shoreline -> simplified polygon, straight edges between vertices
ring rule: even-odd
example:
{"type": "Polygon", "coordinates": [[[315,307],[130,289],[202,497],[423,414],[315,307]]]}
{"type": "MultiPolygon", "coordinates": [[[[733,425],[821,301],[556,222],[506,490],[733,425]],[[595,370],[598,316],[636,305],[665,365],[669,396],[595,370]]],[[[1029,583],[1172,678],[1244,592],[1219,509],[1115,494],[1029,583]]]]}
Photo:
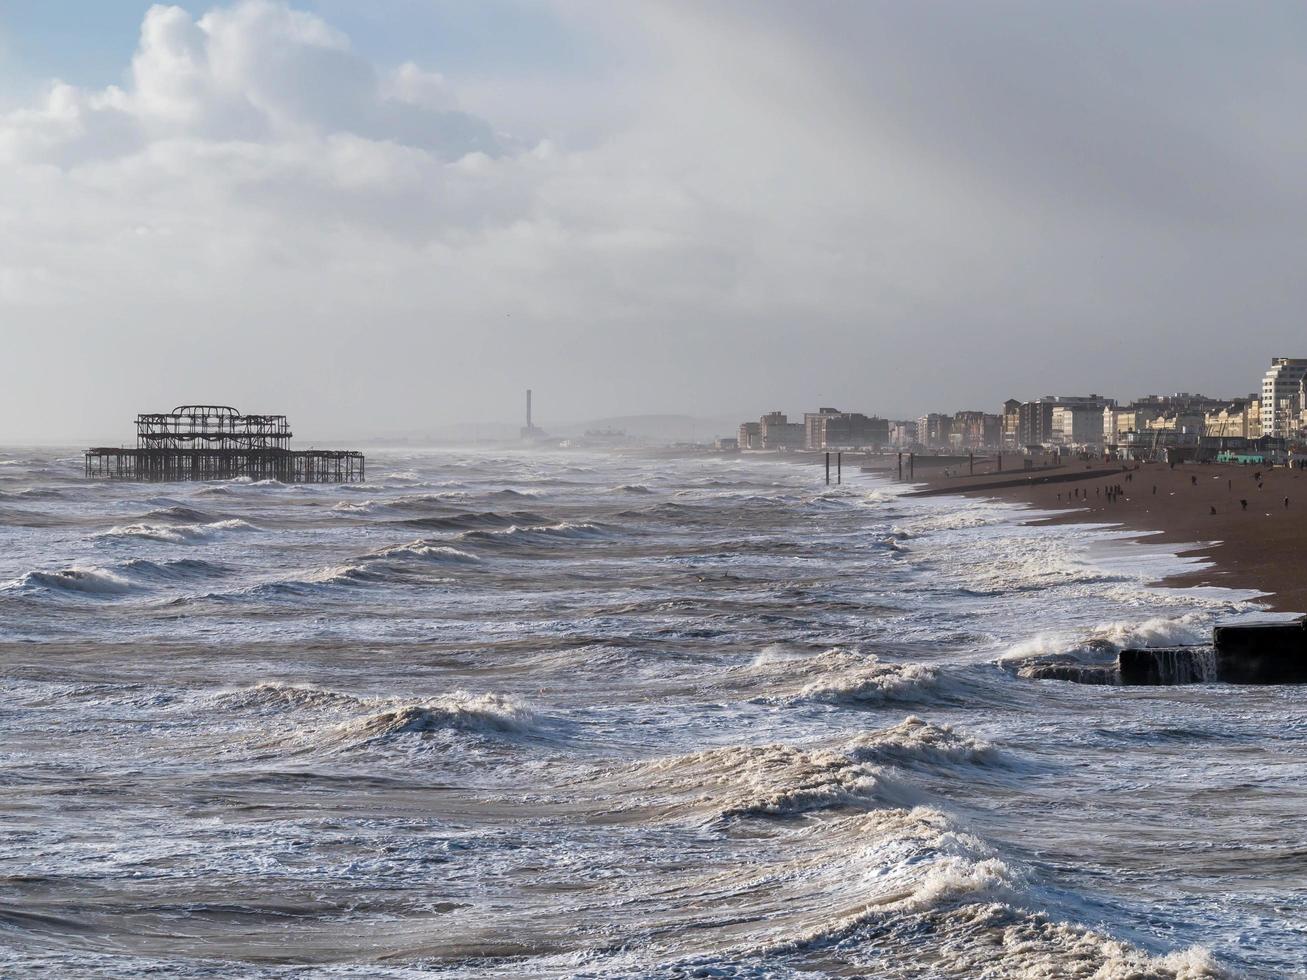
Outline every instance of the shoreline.
{"type": "Polygon", "coordinates": [[[1189,464],[1141,463],[1107,472],[1103,464],[1077,461],[1028,473],[1011,469],[1001,475],[991,470],[971,476],[944,476],[939,473],[914,481],[908,495],[984,497],[1028,505],[1042,512],[1027,524],[1094,524],[1117,527],[1134,533],[1130,539],[1143,543],[1171,545],[1178,556],[1202,559],[1206,566],[1163,578],[1156,583],[1164,587],[1214,587],[1262,593],[1255,601],[1271,612],[1301,613],[1307,611],[1307,471],[1226,464],[1189,464]],[[1117,485],[1122,491],[1114,497],[1105,491],[1117,485]]]}

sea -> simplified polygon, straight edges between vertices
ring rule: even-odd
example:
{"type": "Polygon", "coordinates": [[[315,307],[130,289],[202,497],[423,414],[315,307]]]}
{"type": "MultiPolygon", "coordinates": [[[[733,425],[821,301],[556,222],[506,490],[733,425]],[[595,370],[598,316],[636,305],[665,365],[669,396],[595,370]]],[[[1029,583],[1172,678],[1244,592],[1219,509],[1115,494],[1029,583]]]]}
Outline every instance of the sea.
{"type": "Polygon", "coordinates": [[[367,484],[310,486],[248,481],[148,484],[85,481],[75,449],[0,451],[0,969],[2,977],[993,977],[1173,978],[1307,976],[1307,700],[1297,687],[1088,685],[1038,676],[1038,664],[1109,665],[1122,646],[1202,641],[1215,622],[1258,615],[1255,594],[1154,584],[1196,561],[1108,526],[1040,524],[1037,512],[993,500],[904,496],[905,486],[846,468],[842,484],[826,486],[821,467],[750,456],[395,449],[369,453],[367,484]]]}

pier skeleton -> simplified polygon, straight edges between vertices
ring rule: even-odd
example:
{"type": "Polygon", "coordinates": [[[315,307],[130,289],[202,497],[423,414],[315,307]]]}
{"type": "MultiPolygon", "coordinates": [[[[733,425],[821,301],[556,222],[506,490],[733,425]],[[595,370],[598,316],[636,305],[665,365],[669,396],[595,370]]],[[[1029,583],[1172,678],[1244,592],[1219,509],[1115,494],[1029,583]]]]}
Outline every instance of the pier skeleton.
{"type": "Polygon", "coordinates": [[[365,478],[364,454],[347,450],[291,450],[288,445],[292,436],[286,415],[244,415],[228,405],[182,405],[167,413],[142,413],[136,418],[137,444],[134,449],[103,447],[88,449],[85,454],[86,478],[136,481],[165,482],[244,478],[277,480],[286,483],[325,483],[362,482],[365,478]]]}

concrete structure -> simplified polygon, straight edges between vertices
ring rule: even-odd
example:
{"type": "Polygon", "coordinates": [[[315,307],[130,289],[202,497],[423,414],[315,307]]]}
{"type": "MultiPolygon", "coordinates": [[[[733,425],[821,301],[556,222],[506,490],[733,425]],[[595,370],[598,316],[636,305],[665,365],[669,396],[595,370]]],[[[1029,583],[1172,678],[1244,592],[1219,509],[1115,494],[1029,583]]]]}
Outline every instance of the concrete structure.
{"type": "Polygon", "coordinates": [[[1261,437],[1260,399],[1251,397],[1247,399],[1237,399],[1225,406],[1204,413],[1204,434],[1208,436],[1253,439],[1261,437]]]}
{"type": "Polygon", "coordinates": [[[791,423],[783,412],[774,411],[761,417],[759,421],[759,429],[762,449],[774,450],[802,448],[804,443],[804,427],[802,423],[791,423]]]}
{"type": "Polygon", "coordinates": [[[880,448],[889,444],[889,424],[887,420],[858,413],[846,413],[834,408],[824,407],[815,413],[804,413],[805,447],[810,450],[880,448]]]}
{"type": "Polygon", "coordinates": [[[952,417],[937,413],[932,413],[921,417],[917,421],[917,444],[929,449],[947,448],[950,444],[949,438],[952,430],[952,417]]]}
{"type": "Polygon", "coordinates": [[[981,411],[961,411],[954,414],[951,425],[950,440],[958,450],[971,450],[1001,446],[1003,420],[1001,416],[981,411]]]}
{"type": "Polygon", "coordinates": [[[1307,620],[1300,617],[1288,622],[1241,623],[1214,627],[1211,646],[1191,646],[1123,649],[1117,657],[1120,680],[1123,685],[1153,685],[1220,682],[1238,684],[1307,684],[1307,620]]]}
{"type": "Polygon", "coordinates": [[[741,450],[759,450],[763,448],[762,442],[761,425],[757,422],[747,422],[740,425],[737,441],[737,448],[741,450]]]}
{"type": "Polygon", "coordinates": [[[1275,357],[1263,378],[1261,392],[1261,417],[1263,434],[1279,438],[1289,438],[1296,434],[1298,417],[1304,405],[1302,394],[1303,381],[1307,374],[1307,358],[1275,357]]]}
{"type": "Polygon", "coordinates": [[[913,420],[897,420],[889,422],[889,445],[899,448],[908,448],[916,444],[917,438],[917,422],[913,420]]]}
{"type": "Polygon", "coordinates": [[[1002,415],[1001,446],[1005,449],[1016,449],[1020,447],[1020,410],[1021,402],[1016,399],[1009,399],[1004,402],[1002,415]]]}
{"type": "Polygon", "coordinates": [[[1052,409],[1051,424],[1051,441],[1054,445],[1070,447],[1101,446],[1103,433],[1102,416],[1104,409],[1094,404],[1055,404],[1052,409]]]}
{"type": "Polygon", "coordinates": [[[1127,441],[1129,434],[1162,431],[1190,431],[1200,432],[1204,425],[1207,413],[1227,408],[1230,401],[1184,392],[1144,396],[1125,406],[1110,406],[1103,411],[1103,444],[1109,446],[1120,445],[1127,441]]]}
{"type": "Polygon", "coordinates": [[[1104,409],[1115,405],[1115,401],[1096,394],[1085,396],[1068,396],[1046,395],[1034,400],[1022,403],[1018,406],[1018,446],[1037,446],[1057,445],[1054,435],[1054,409],[1058,407],[1085,410],[1092,410],[1101,414],[1104,409]]]}
{"type": "Polygon", "coordinates": [[[519,430],[520,438],[524,441],[535,442],[548,438],[547,433],[533,424],[532,406],[533,394],[532,389],[526,389],[526,425],[519,430]]]}
{"type": "Polygon", "coordinates": [[[1203,434],[1205,430],[1206,413],[1197,409],[1168,411],[1147,420],[1146,427],[1148,431],[1166,431],[1173,432],[1203,434]]]}

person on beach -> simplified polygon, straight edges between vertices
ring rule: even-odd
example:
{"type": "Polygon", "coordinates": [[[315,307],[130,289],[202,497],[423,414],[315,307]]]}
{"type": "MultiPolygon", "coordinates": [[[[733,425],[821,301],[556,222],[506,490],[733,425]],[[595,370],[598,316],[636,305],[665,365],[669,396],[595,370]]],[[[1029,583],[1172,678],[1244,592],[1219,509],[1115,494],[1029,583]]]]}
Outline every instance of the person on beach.
{"type": "Polygon", "coordinates": [[[1242,511],[1246,511],[1248,503],[1246,499],[1241,499],[1240,502],[1242,511]]]}
{"type": "Polygon", "coordinates": [[[1289,508],[1289,497],[1285,495],[1283,502],[1285,510],[1289,508]]]}

